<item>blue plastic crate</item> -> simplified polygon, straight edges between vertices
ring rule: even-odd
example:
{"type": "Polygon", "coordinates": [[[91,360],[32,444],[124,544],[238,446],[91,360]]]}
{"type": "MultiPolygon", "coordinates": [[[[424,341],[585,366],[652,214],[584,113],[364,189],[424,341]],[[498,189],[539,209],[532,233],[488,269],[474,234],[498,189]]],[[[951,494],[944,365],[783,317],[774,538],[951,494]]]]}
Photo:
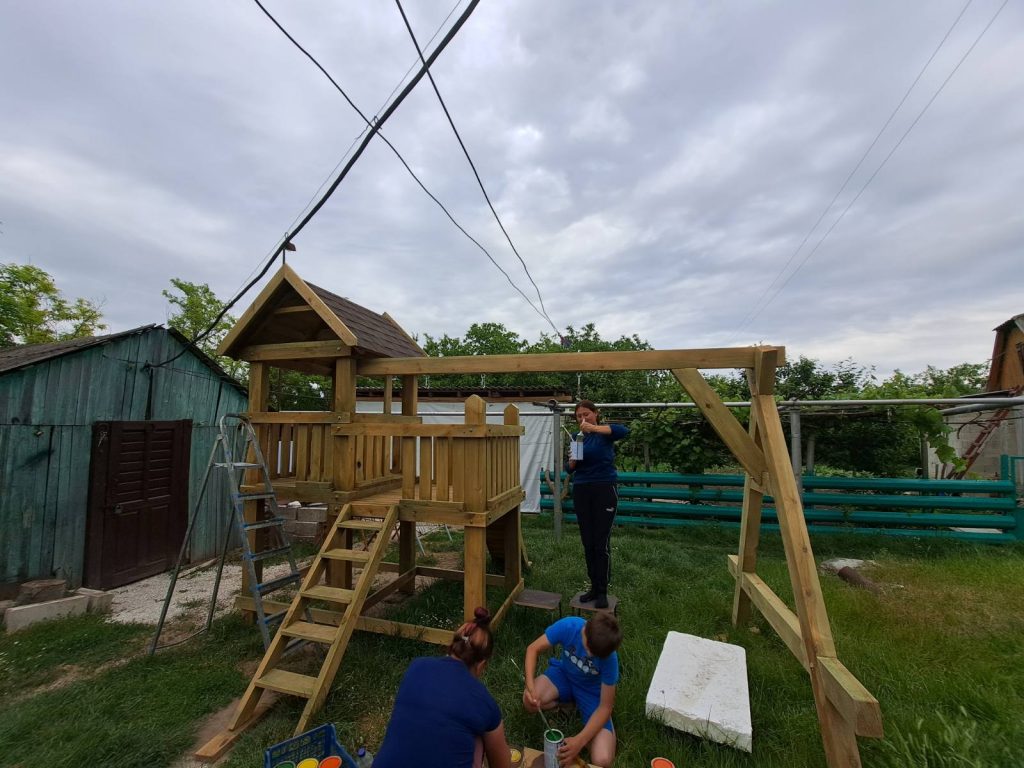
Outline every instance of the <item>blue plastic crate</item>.
{"type": "Polygon", "coordinates": [[[328,723],[266,749],[264,755],[264,768],[276,768],[283,763],[297,766],[303,761],[311,758],[319,761],[331,756],[341,757],[342,768],[357,768],[355,761],[337,741],[336,729],[333,723],[328,723]]]}

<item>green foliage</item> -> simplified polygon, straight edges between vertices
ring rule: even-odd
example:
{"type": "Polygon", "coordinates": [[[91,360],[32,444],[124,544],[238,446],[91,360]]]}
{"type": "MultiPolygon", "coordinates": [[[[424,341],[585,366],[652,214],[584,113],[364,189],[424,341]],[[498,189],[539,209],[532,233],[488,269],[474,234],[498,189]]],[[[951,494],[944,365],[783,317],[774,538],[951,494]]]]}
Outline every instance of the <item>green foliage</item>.
{"type": "MultiPolygon", "coordinates": [[[[207,284],[197,284],[177,278],[171,278],[172,290],[163,290],[162,294],[170,305],[167,321],[168,325],[192,340],[209,328],[225,306],[207,284]]],[[[196,343],[199,348],[219,363],[224,370],[237,379],[245,381],[248,375],[248,366],[243,362],[216,355],[221,342],[236,321],[232,315],[226,313],[207,336],[196,343]]]]}
{"type": "Polygon", "coordinates": [[[885,768],[905,768],[909,766],[925,766],[929,768],[994,768],[1013,764],[1010,748],[1006,747],[1001,757],[992,762],[979,756],[983,746],[978,742],[984,737],[980,732],[979,723],[971,718],[963,707],[958,707],[958,716],[949,718],[939,711],[933,718],[918,718],[910,729],[897,731],[889,735],[882,745],[879,765],[885,768]]]}
{"type": "Polygon", "coordinates": [[[65,298],[50,275],[40,267],[10,263],[0,265],[0,347],[51,342],[90,336],[105,328],[99,306],[83,298],[71,300],[65,298]]]}

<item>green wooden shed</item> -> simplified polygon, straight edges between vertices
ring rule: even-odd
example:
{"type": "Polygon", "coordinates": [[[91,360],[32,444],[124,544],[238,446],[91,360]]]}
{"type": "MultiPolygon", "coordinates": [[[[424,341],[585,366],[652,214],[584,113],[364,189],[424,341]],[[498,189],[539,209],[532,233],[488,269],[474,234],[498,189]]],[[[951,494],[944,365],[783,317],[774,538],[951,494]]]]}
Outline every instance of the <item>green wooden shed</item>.
{"type": "MultiPolygon", "coordinates": [[[[33,578],[65,578],[71,586],[109,589],[173,568],[205,471],[221,414],[245,411],[248,392],[179,332],[154,324],[119,333],[60,342],[0,349],[0,585],[5,588],[33,578]]],[[[189,560],[196,561],[217,556],[228,530],[229,509],[221,481],[211,480],[190,545],[189,560]]]]}

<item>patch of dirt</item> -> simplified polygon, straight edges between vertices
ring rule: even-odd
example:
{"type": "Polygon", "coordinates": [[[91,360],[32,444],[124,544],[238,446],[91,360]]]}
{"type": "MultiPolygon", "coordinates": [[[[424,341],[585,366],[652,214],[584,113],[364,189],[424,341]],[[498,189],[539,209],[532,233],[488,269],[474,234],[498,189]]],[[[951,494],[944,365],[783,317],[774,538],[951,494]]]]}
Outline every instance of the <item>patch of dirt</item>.
{"type": "Polygon", "coordinates": [[[59,690],[79,681],[94,679],[110,670],[124,665],[138,654],[104,663],[95,667],[87,668],[77,665],[70,664],[66,665],[60,665],[58,669],[60,673],[56,679],[34,688],[15,694],[8,699],[7,704],[30,698],[43,693],[59,690]]]}

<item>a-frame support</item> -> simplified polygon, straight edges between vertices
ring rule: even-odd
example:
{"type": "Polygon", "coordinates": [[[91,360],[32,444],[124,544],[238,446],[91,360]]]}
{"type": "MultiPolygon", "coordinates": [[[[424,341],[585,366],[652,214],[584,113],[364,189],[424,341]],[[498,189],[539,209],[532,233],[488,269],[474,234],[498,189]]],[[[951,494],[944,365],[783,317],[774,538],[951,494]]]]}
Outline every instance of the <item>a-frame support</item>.
{"type": "Polygon", "coordinates": [[[773,391],[777,361],[776,349],[757,349],[753,368],[748,370],[753,402],[749,431],[744,429],[695,367],[672,371],[746,471],[738,555],[729,556],[729,567],[736,580],[732,621],[736,626],[748,620],[752,603],[766,618],[810,676],[827,762],[830,768],[852,768],[861,766],[856,736],[882,737],[882,725],[878,702],[838,660],[810,544],[799,491],[791,467],[773,391]],[[755,573],[763,497],[767,492],[774,496],[796,608],[795,614],[755,573]]]}

